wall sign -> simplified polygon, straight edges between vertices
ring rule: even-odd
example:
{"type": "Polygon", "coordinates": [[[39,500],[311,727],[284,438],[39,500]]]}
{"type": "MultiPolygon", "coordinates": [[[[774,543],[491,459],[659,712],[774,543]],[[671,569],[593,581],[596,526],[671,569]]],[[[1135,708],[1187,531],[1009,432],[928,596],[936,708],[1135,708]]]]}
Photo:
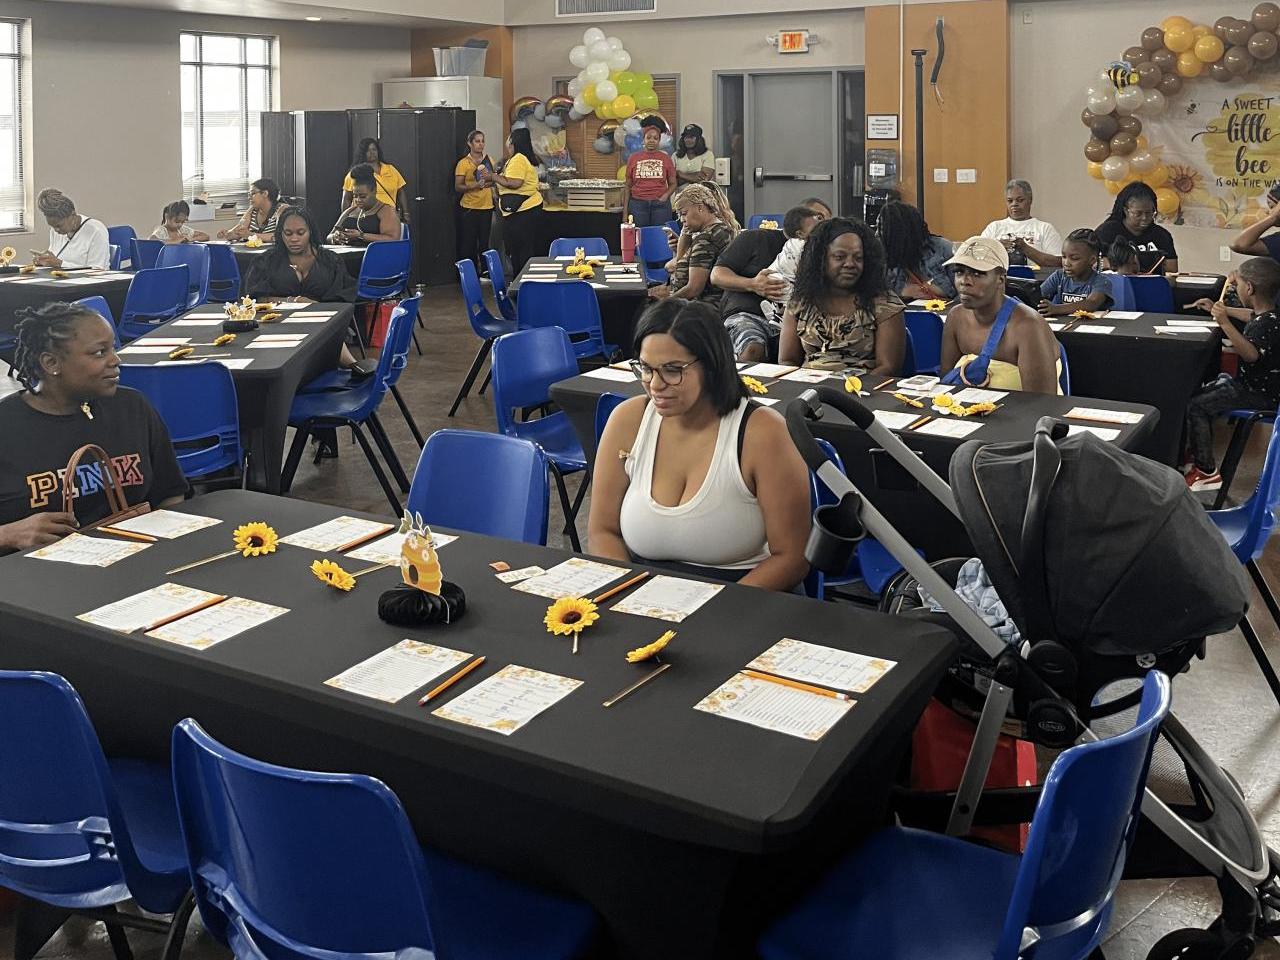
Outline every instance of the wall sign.
{"type": "Polygon", "coordinates": [[[867,140],[899,140],[899,117],[895,114],[887,114],[885,115],[867,115],[867,140]]]}
{"type": "Polygon", "coordinates": [[[779,31],[777,39],[778,52],[783,54],[804,53],[809,52],[809,30],[789,30],[787,31],[779,31]]]}

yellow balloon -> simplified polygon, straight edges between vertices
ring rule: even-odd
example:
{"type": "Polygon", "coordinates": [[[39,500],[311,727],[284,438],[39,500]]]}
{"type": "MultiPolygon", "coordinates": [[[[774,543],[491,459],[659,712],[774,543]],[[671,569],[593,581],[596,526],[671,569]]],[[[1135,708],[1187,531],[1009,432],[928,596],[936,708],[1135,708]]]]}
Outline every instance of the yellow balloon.
{"type": "Polygon", "coordinates": [[[611,108],[611,102],[607,103],[602,102],[596,109],[596,115],[603,119],[612,119],[614,115],[611,108]]]}
{"type": "Polygon", "coordinates": [[[1180,198],[1177,192],[1171,188],[1167,187],[1162,187],[1155,190],[1157,201],[1157,209],[1159,213],[1165,216],[1171,216],[1177,212],[1180,206],[1180,198]]]}
{"type": "Polygon", "coordinates": [[[1101,180],[1104,179],[1102,169],[1102,164],[1097,162],[1087,161],[1087,171],[1090,177],[1101,180]]]}
{"type": "Polygon", "coordinates": [[[627,168],[624,164],[618,168],[616,175],[616,179],[620,181],[625,181],[627,168]]]}
{"type": "Polygon", "coordinates": [[[1147,150],[1149,146],[1149,142],[1146,136],[1140,133],[1136,138],[1137,145],[1135,151],[1136,152],[1141,152],[1147,150]]]}
{"type": "Polygon", "coordinates": [[[1194,53],[1189,50],[1179,54],[1176,68],[1177,74],[1184,78],[1193,78],[1198,76],[1203,72],[1205,65],[1194,53]]]}
{"type": "Polygon", "coordinates": [[[623,118],[629,117],[636,112],[636,104],[634,98],[626,94],[619,94],[612,102],[612,110],[614,117],[623,118]]]}
{"type": "Polygon", "coordinates": [[[1122,181],[1114,180],[1104,180],[1104,185],[1108,192],[1113,195],[1117,195],[1123,187],[1122,181]]]}
{"type": "Polygon", "coordinates": [[[1203,63],[1214,63],[1222,57],[1225,51],[1225,45],[1216,35],[1206,34],[1198,38],[1195,42],[1193,50],[1195,57],[1203,63]]]}
{"type": "Polygon", "coordinates": [[[1206,25],[1201,24],[1199,25],[1195,25],[1192,29],[1193,34],[1197,40],[1202,37],[1213,33],[1212,28],[1206,25]]]}
{"type": "Polygon", "coordinates": [[[590,83],[585,86],[582,91],[582,97],[587,104],[593,108],[599,106],[600,102],[597,96],[595,83],[590,83]]]}
{"type": "Polygon", "coordinates": [[[1180,54],[1191,50],[1196,41],[1190,26],[1175,26],[1166,30],[1164,39],[1165,45],[1170,51],[1180,54]]]}
{"type": "Polygon", "coordinates": [[[1175,15],[1165,18],[1161,23],[1161,29],[1167,33],[1169,30],[1180,27],[1190,29],[1194,26],[1190,20],[1182,16],[1175,15]]]}
{"type": "Polygon", "coordinates": [[[1168,183],[1170,177],[1168,169],[1164,164],[1160,164],[1151,171],[1141,176],[1143,182],[1155,189],[1163,186],[1168,183]]]}

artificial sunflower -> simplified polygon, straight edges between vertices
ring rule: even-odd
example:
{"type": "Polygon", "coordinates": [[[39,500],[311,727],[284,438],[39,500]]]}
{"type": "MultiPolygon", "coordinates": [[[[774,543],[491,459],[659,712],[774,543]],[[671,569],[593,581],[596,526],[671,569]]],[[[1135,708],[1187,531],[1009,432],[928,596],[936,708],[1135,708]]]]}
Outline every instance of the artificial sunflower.
{"type": "Polygon", "coordinates": [[[966,408],[966,414],[971,415],[985,415],[990,413],[997,409],[996,404],[988,401],[983,401],[971,405],[966,408]]]}
{"type": "Polygon", "coordinates": [[[232,333],[225,333],[215,338],[212,342],[212,346],[222,346],[234,342],[236,339],[236,334],[232,333]]]}
{"type": "Polygon", "coordinates": [[[923,408],[924,404],[919,400],[901,393],[896,393],[892,394],[894,398],[910,406],[917,408],[923,408]]]}
{"type": "Polygon", "coordinates": [[[778,230],[779,226],[776,220],[770,219],[765,219],[760,222],[758,228],[759,229],[778,230]]]}
{"type": "Polygon", "coordinates": [[[851,394],[857,394],[861,392],[862,388],[862,382],[858,376],[846,376],[844,384],[845,391],[851,394]]]}
{"type": "Polygon", "coordinates": [[[29,264],[19,267],[19,273],[24,274],[29,274],[33,273],[36,269],[35,264],[29,264]]]}
{"type": "Polygon", "coordinates": [[[942,311],[946,308],[946,301],[939,299],[933,299],[927,301],[923,304],[921,309],[930,312],[936,313],[942,311]]]}
{"type": "Polygon", "coordinates": [[[55,269],[51,271],[50,276],[55,279],[64,279],[70,276],[68,272],[61,270],[55,269]]]}
{"type": "Polygon", "coordinates": [[[676,631],[668,630],[653,642],[628,652],[625,657],[629,663],[636,663],[653,658],[663,650],[676,635],[676,631]]]}
{"type": "Polygon", "coordinates": [[[1082,319],[1090,319],[1088,320],[1096,319],[1096,315],[1089,311],[1082,309],[1073,312],[1071,316],[1082,319]]]}
{"type": "Polygon", "coordinates": [[[262,314],[259,318],[260,323],[266,324],[276,322],[280,320],[282,316],[282,314],[278,312],[269,312],[262,314]]]}
{"type": "Polygon", "coordinates": [[[167,358],[171,360],[176,360],[184,358],[192,354],[195,348],[191,346],[183,346],[175,348],[168,353],[167,358]]]}
{"type": "Polygon", "coordinates": [[[315,577],[330,586],[343,591],[350,591],[355,585],[355,578],[335,562],[327,559],[314,561],[309,568],[315,577]]]}
{"type": "Polygon", "coordinates": [[[259,556],[275,552],[278,544],[278,537],[274,529],[264,522],[252,522],[234,529],[233,534],[235,547],[244,557],[259,556]]]}
{"type": "Polygon", "coordinates": [[[759,379],[745,375],[741,377],[742,382],[747,388],[751,392],[759,394],[768,394],[768,389],[759,379]]]}
{"type": "Polygon", "coordinates": [[[16,249],[11,246],[6,246],[0,252],[0,265],[4,265],[7,266],[17,255],[16,249]]]}
{"type": "Polygon", "coordinates": [[[544,618],[547,631],[555,635],[576,635],[600,618],[596,604],[585,598],[566,597],[558,600],[549,607],[544,618]]]}

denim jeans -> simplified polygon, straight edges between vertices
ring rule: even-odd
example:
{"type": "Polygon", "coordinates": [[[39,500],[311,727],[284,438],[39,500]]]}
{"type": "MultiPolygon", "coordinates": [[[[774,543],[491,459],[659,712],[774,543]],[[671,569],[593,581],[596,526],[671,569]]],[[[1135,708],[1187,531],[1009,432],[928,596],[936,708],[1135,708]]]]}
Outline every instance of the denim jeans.
{"type": "Polygon", "coordinates": [[[661,226],[674,219],[670,202],[666,200],[644,200],[632,198],[629,203],[629,212],[637,227],[652,226],[661,226]]]}
{"type": "Polygon", "coordinates": [[[1263,394],[1250,391],[1237,380],[1228,375],[1224,374],[1205,386],[1190,399],[1187,410],[1187,433],[1189,450],[1197,468],[1208,474],[1216,473],[1212,427],[1215,418],[1235,409],[1274,410],[1276,403],[1263,394]]]}

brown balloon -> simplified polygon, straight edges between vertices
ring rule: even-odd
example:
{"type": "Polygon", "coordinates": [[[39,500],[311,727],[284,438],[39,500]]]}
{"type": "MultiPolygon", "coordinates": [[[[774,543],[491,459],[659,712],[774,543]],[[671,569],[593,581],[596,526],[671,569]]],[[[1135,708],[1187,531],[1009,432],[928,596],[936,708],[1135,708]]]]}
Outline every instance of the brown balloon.
{"type": "Polygon", "coordinates": [[[1254,27],[1259,31],[1266,31],[1273,32],[1280,28],[1280,7],[1272,2],[1263,2],[1254,8],[1251,20],[1254,27]]]}
{"type": "Polygon", "coordinates": [[[1220,60],[1208,66],[1209,74],[1214,80],[1220,82],[1227,82],[1233,79],[1233,75],[1220,60]]]}
{"type": "Polygon", "coordinates": [[[1161,49],[1152,53],[1149,62],[1157,67],[1165,74],[1175,73],[1177,64],[1177,55],[1166,49],[1161,49]]]}
{"type": "Polygon", "coordinates": [[[1144,48],[1140,46],[1133,46],[1126,49],[1122,56],[1122,60],[1128,62],[1131,66],[1135,67],[1142,63],[1148,62],[1149,56],[1149,52],[1144,48]]]}
{"type": "Polygon", "coordinates": [[[1093,137],[1100,140],[1108,141],[1120,131],[1120,125],[1115,115],[1096,116],[1090,127],[1093,137]]]}
{"type": "Polygon", "coordinates": [[[1105,160],[1110,156],[1110,148],[1108,142],[1096,138],[1089,140],[1085,147],[1085,154],[1088,160],[1100,163],[1105,160]]]}
{"type": "Polygon", "coordinates": [[[1090,127],[1096,116],[1092,111],[1087,108],[1083,108],[1081,115],[1081,121],[1085,126],[1090,127]]]}
{"type": "Polygon", "coordinates": [[[1225,43],[1227,42],[1226,30],[1228,26],[1235,22],[1235,18],[1228,16],[1222,16],[1214,23],[1213,32],[1217,37],[1225,43]]]}
{"type": "Polygon", "coordinates": [[[1147,51],[1154,52],[1161,50],[1164,45],[1164,32],[1161,28],[1153,26],[1145,29],[1142,34],[1140,42],[1142,47],[1147,51]]]}
{"type": "Polygon", "coordinates": [[[1181,77],[1174,73],[1165,73],[1157,87],[1166,97],[1174,96],[1180,92],[1182,87],[1182,81],[1181,77]]]}
{"type": "Polygon", "coordinates": [[[1226,51],[1221,61],[1226,68],[1234,76],[1241,76],[1248,72],[1252,65],[1253,60],[1246,47],[1232,47],[1226,51]]]}
{"type": "Polygon", "coordinates": [[[1234,46],[1243,46],[1247,44],[1249,39],[1255,31],[1253,24],[1247,21],[1237,20],[1226,29],[1227,38],[1225,42],[1234,46]]]}
{"type": "Polygon", "coordinates": [[[1136,137],[1129,133],[1121,131],[1111,138],[1110,143],[1110,150],[1112,155],[1119,156],[1126,156],[1133,153],[1137,147],[1136,137]]]}
{"type": "Polygon", "coordinates": [[[1163,73],[1160,68],[1149,62],[1139,63],[1136,69],[1140,86],[1147,89],[1151,89],[1156,87],[1163,75],[1163,73]]]}
{"type": "Polygon", "coordinates": [[[1130,134],[1136,138],[1141,133],[1143,128],[1141,120],[1136,115],[1120,116],[1117,121],[1119,130],[1130,134]]]}
{"type": "Polygon", "coordinates": [[[1260,30],[1251,37],[1247,46],[1248,51],[1256,60],[1267,60],[1272,58],[1280,48],[1280,42],[1274,32],[1265,32],[1260,30]]]}

